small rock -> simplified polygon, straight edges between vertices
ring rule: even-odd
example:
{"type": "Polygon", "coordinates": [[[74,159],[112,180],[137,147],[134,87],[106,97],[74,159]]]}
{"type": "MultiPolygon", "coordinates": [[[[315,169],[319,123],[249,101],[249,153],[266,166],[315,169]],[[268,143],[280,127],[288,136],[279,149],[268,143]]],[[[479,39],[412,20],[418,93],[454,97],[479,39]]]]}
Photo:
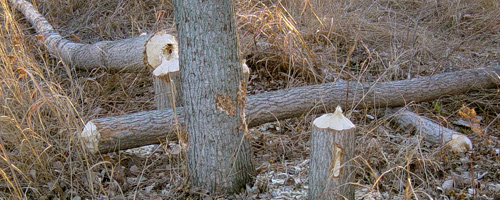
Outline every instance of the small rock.
{"type": "Polygon", "coordinates": [[[445,181],[444,181],[442,185],[442,188],[445,192],[453,189],[454,185],[454,180],[450,179],[445,181]]]}
{"type": "Polygon", "coordinates": [[[468,192],[470,195],[475,195],[476,194],[476,190],[474,188],[470,188],[469,187],[468,192]]]}
{"type": "Polygon", "coordinates": [[[138,167],[135,165],[134,165],[130,167],[130,172],[136,175],[140,173],[138,172],[140,172],[138,167]]]}
{"type": "Polygon", "coordinates": [[[150,193],[154,187],[155,186],[154,182],[152,185],[146,187],[145,190],[146,193],[150,193]]]}
{"type": "Polygon", "coordinates": [[[31,177],[33,180],[36,180],[36,170],[32,169],[32,171],[31,169],[29,173],[31,177]]]}
{"type": "Polygon", "coordinates": [[[64,168],[64,165],[59,161],[57,161],[53,163],[53,167],[60,170],[64,168]]]}

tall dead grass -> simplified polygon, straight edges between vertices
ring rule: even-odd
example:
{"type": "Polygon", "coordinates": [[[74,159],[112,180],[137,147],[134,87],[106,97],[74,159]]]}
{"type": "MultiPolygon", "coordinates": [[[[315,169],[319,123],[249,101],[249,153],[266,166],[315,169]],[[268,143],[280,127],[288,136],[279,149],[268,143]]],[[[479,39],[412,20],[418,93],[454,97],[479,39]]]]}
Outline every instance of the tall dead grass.
{"type": "MultiPolygon", "coordinates": [[[[322,0],[284,1],[273,1],[274,4],[282,5],[295,20],[295,25],[306,42],[308,48],[313,50],[315,58],[334,73],[342,73],[353,74],[357,79],[368,80],[374,80],[382,76],[387,77],[381,80],[390,80],[412,78],[417,76],[428,75],[446,71],[453,71],[490,65],[491,58],[489,52],[494,45],[485,45],[485,41],[490,41],[498,39],[500,3],[491,0],[473,1],[433,1],[429,0],[401,1],[388,0],[368,1],[352,0],[340,1],[322,0]]],[[[497,59],[499,54],[493,54],[497,59]]]]}
{"type": "Polygon", "coordinates": [[[81,107],[78,103],[79,97],[77,80],[73,79],[74,71],[50,59],[33,36],[27,35],[19,24],[19,16],[14,13],[5,1],[1,1],[2,7],[1,19],[3,22],[0,31],[0,50],[1,64],[0,99],[1,103],[0,112],[0,156],[2,160],[0,164],[1,183],[0,198],[25,199],[46,199],[59,198],[68,199],[81,195],[91,196],[106,193],[100,181],[99,173],[108,172],[106,167],[100,167],[109,163],[101,162],[94,156],[88,153],[86,148],[80,142],[75,135],[84,124],[81,107]],[[54,70],[60,66],[63,70],[54,70]],[[61,71],[66,74],[56,74],[61,71]]]}

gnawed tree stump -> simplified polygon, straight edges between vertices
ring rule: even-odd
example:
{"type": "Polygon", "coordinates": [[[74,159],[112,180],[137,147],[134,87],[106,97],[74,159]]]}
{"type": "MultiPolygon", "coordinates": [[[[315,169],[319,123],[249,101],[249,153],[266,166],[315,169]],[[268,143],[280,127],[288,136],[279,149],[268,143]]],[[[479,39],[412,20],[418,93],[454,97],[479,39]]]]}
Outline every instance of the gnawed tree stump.
{"type": "Polygon", "coordinates": [[[166,34],[160,34],[155,37],[151,37],[146,44],[146,55],[148,64],[155,68],[153,72],[153,79],[155,94],[155,101],[157,109],[165,109],[174,108],[178,106],[182,106],[181,102],[180,71],[178,49],[178,44],[176,39],[173,35],[166,34]],[[160,54],[157,52],[163,52],[160,54]]]}
{"type": "Polygon", "coordinates": [[[179,72],[174,72],[164,76],[160,77],[153,75],[154,98],[156,107],[158,109],[170,109],[174,107],[182,106],[182,98],[181,100],[182,91],[180,85],[180,76],[179,72]]]}
{"type": "MultiPolygon", "coordinates": [[[[431,76],[406,80],[386,82],[349,82],[349,88],[347,82],[337,82],[285,89],[248,96],[245,113],[249,128],[265,123],[299,116],[309,112],[323,113],[328,110],[332,110],[331,105],[338,105],[345,104],[347,94],[347,103],[357,109],[403,106],[410,102],[418,102],[427,101],[451,95],[498,86],[500,82],[500,67],[495,67],[438,74],[431,76]]],[[[88,124],[92,123],[96,128],[92,131],[85,129],[81,134],[84,139],[89,138],[87,146],[95,146],[95,152],[106,152],[137,147],[157,143],[162,139],[175,137],[173,110],[156,110],[90,120],[88,124]],[[96,141],[90,138],[97,138],[96,141]]],[[[180,106],[177,110],[179,124],[185,123],[180,106]]]]}
{"type": "Polygon", "coordinates": [[[321,200],[340,199],[354,199],[355,191],[354,185],[349,184],[354,181],[354,168],[351,161],[354,157],[355,143],[356,137],[354,132],[355,128],[354,124],[342,114],[343,113],[339,105],[335,112],[326,114],[314,120],[312,125],[310,163],[309,184],[309,199],[313,200],[317,199],[321,200]]]}
{"type": "Polygon", "coordinates": [[[428,141],[434,144],[443,144],[450,149],[455,152],[465,152],[469,150],[472,150],[473,146],[471,140],[465,135],[455,131],[442,126],[424,117],[417,115],[417,114],[407,110],[406,108],[394,108],[392,109],[388,109],[388,113],[393,115],[392,118],[396,121],[397,125],[404,129],[414,129],[416,134],[418,134],[422,136],[424,140],[428,141]]]}

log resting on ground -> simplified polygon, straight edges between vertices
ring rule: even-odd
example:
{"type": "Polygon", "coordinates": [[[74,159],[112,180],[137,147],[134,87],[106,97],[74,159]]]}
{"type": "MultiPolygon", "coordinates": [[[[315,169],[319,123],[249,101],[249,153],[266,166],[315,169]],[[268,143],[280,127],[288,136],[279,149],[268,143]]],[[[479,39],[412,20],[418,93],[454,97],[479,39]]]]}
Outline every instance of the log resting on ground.
{"type": "Polygon", "coordinates": [[[17,10],[23,13],[25,17],[34,27],[37,33],[43,36],[43,41],[50,54],[55,56],[60,59],[67,65],[79,69],[84,69],[89,70],[97,68],[103,68],[109,71],[128,72],[134,72],[147,71],[148,64],[145,52],[145,45],[154,34],[148,34],[128,39],[112,41],[102,41],[91,44],[73,42],[62,37],[42,15],[36,10],[32,4],[24,0],[8,0],[17,10]]]}
{"type": "MultiPolygon", "coordinates": [[[[278,120],[297,117],[309,112],[322,113],[333,111],[337,105],[344,105],[347,97],[347,104],[352,109],[390,107],[403,106],[410,102],[419,102],[433,100],[441,97],[494,87],[500,85],[500,66],[438,74],[431,76],[406,80],[386,82],[348,82],[342,81],[302,87],[285,89],[247,96],[246,114],[249,127],[251,127],[278,120]]],[[[118,116],[94,119],[87,123],[86,127],[81,135],[87,142],[92,151],[101,153],[142,146],[149,144],[157,143],[161,140],[175,137],[174,114],[171,110],[154,110],[118,116]]],[[[177,111],[179,125],[184,123],[183,108],[179,107],[177,111]]]]}
{"type": "Polygon", "coordinates": [[[396,108],[388,109],[388,114],[391,114],[397,125],[404,129],[408,129],[413,128],[416,134],[418,134],[422,136],[424,140],[428,141],[435,144],[444,144],[454,152],[465,152],[469,150],[472,150],[473,146],[471,140],[465,135],[455,131],[442,126],[424,117],[422,117],[410,111],[405,108],[396,108]]]}

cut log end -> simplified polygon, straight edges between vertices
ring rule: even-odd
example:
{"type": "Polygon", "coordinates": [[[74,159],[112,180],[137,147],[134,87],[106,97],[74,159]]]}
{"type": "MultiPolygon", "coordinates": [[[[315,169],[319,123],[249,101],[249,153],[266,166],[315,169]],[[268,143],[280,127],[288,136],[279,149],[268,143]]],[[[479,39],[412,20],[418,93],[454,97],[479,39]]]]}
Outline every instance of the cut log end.
{"type": "Polygon", "coordinates": [[[158,76],[163,76],[171,72],[175,72],[179,71],[179,67],[178,44],[176,38],[173,36],[164,32],[158,32],[150,37],[145,46],[145,61],[148,66],[154,67],[153,75],[158,76]]]}
{"type": "Polygon", "coordinates": [[[333,113],[329,113],[325,114],[320,117],[316,118],[313,122],[313,125],[321,129],[325,129],[327,128],[332,130],[339,131],[351,129],[355,127],[355,125],[347,118],[342,114],[342,110],[340,106],[337,106],[336,111],[333,113]]]}
{"type": "Polygon", "coordinates": [[[88,122],[85,126],[81,134],[80,133],[80,137],[84,143],[91,152],[91,153],[95,153],[99,151],[99,144],[100,134],[98,130],[97,131],[97,126],[93,123],[92,122],[88,122]]]}
{"type": "Polygon", "coordinates": [[[471,141],[467,136],[460,134],[455,134],[451,136],[451,140],[446,143],[446,146],[450,148],[452,151],[461,153],[466,152],[473,149],[473,146],[471,141]]]}

